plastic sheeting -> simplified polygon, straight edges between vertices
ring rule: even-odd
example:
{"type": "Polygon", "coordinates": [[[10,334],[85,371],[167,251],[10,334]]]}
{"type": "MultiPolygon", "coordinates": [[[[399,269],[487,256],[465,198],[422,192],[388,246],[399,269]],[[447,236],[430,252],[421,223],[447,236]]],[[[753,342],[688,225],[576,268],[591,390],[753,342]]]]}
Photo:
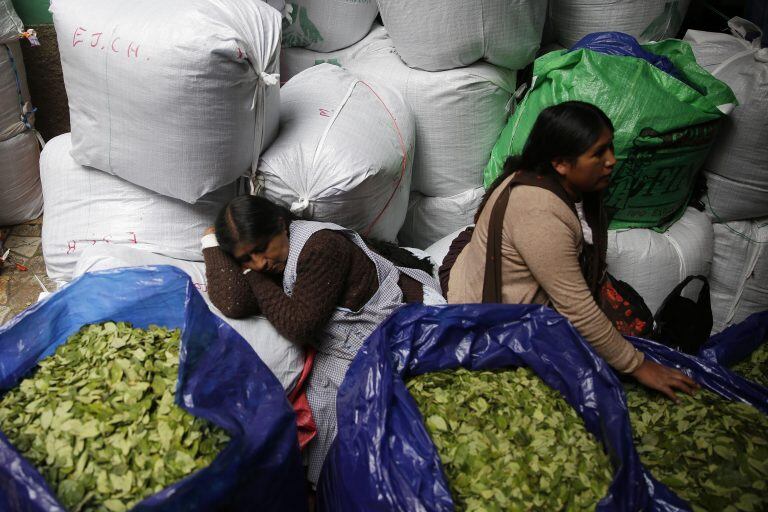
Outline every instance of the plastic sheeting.
{"type": "MultiPolygon", "coordinates": [[[[345,511],[450,511],[453,506],[438,454],[424,426],[421,415],[402,381],[410,376],[461,366],[471,370],[490,369],[524,365],[530,367],[550,386],[557,390],[581,414],[587,429],[602,441],[616,471],[608,494],[597,506],[597,510],[653,510],[669,512],[689,509],[688,505],[646,471],[632,442],[631,428],[623,389],[615,374],[566,320],[548,308],[531,305],[463,305],[440,307],[409,305],[398,310],[371,335],[351,365],[337,397],[339,434],[328,456],[319,483],[319,500],[324,510],[345,511]]],[[[682,369],[704,386],[727,398],[744,401],[768,413],[768,389],[746,381],[715,364],[680,353],[651,341],[630,339],[649,359],[682,369]]]]}
{"type": "Polygon", "coordinates": [[[586,49],[609,55],[637,57],[647,61],[659,69],[680,80],[681,76],[672,62],[666,57],[652,53],[644,49],[633,36],[619,32],[598,32],[586,36],[573,45],[570,50],[586,49]]]}
{"type": "MultiPolygon", "coordinates": [[[[58,346],[85,324],[109,321],[126,321],[141,329],[153,324],[182,329],[179,377],[175,403],[195,415],[206,419],[228,431],[231,441],[210,465],[139,503],[133,511],[177,511],[236,510],[245,503],[258,503],[260,510],[306,510],[305,487],[294,416],[280,384],[243,339],[229,326],[212,314],[186,274],[172,266],[99,272],[86,275],[22,313],[0,329],[0,389],[10,389],[42,359],[52,354],[58,346]]],[[[21,512],[63,511],[40,474],[0,434],[0,509],[21,512]]]]}
{"type": "Polygon", "coordinates": [[[415,125],[413,113],[401,94],[382,79],[362,80],[345,69],[329,64],[320,64],[304,71],[288,82],[281,91],[282,97],[280,135],[259,160],[255,192],[289,208],[295,215],[320,222],[330,222],[378,239],[394,242],[405,218],[411,182],[415,139],[415,125]]]}
{"type": "Polygon", "coordinates": [[[697,175],[713,143],[720,119],[733,109],[735,98],[728,86],[697,65],[689,45],[676,39],[643,45],[648,52],[667,57],[682,75],[685,82],[678,80],[644,60],[632,57],[609,55],[585,49],[549,53],[535,60],[533,85],[508,122],[492,151],[485,173],[485,186],[489,187],[502,172],[504,162],[509,155],[520,154],[539,113],[547,107],[571,100],[585,101],[601,108],[612,121],[617,163],[604,198],[612,229],[644,227],[664,230],[681,216],[692,193],[697,175]]]}
{"type": "Polygon", "coordinates": [[[94,0],[50,0],[70,112],[73,157],[79,164],[99,169],[153,191],[191,203],[250,172],[262,149],[267,147],[277,134],[279,110],[279,55],[282,18],[276,10],[261,1],[221,0],[136,0],[129,2],[94,0]]]}
{"type": "Polygon", "coordinates": [[[768,310],[758,313],[754,313],[745,320],[729,327],[725,330],[712,336],[702,347],[699,352],[699,357],[729,367],[745,359],[762,344],[768,342],[768,310]]]}

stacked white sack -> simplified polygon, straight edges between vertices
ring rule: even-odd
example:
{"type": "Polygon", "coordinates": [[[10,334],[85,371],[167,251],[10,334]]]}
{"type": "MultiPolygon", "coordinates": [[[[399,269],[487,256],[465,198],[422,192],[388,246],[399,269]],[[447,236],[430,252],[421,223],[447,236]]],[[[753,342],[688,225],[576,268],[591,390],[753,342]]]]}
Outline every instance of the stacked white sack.
{"type": "Polygon", "coordinates": [[[471,189],[451,197],[433,197],[425,196],[417,192],[413,192],[409,202],[408,213],[398,239],[401,244],[425,248],[462,226],[473,224],[475,213],[485,193],[483,186],[475,189],[471,189]]]}
{"type": "Polygon", "coordinates": [[[303,369],[304,354],[302,349],[279,334],[267,319],[261,316],[244,319],[232,319],[224,317],[222,313],[211,304],[208,295],[204,263],[180,260],[160,255],[152,252],[131,247],[108,244],[101,244],[88,247],[82,253],[77,262],[73,277],[79,277],[83,273],[125,267],[168,265],[176,267],[189,275],[194,286],[198,289],[213,313],[222,318],[246,340],[281,383],[288,393],[292,390],[303,369]]]}
{"type": "Polygon", "coordinates": [[[549,17],[554,38],[568,49],[583,37],[594,32],[614,31],[626,33],[635,37],[641,42],[656,41],[676,36],[688,9],[691,0],[549,0],[549,17]]]}
{"type": "Polygon", "coordinates": [[[69,154],[72,146],[70,134],[64,134],[53,139],[46,144],[40,159],[41,177],[46,207],[46,214],[42,232],[42,247],[48,275],[53,281],[69,281],[81,252],[88,246],[104,243],[135,246],[180,259],[203,261],[199,241],[206,228],[213,224],[219,211],[236,193],[236,186],[232,184],[206,196],[193,205],[147,190],[104,172],[78,165],[69,154]]]}
{"type": "Polygon", "coordinates": [[[0,226],[16,224],[36,218],[42,213],[43,201],[39,173],[39,147],[33,127],[34,117],[18,35],[23,31],[23,27],[9,0],[0,0],[0,226]]]}
{"type": "Polygon", "coordinates": [[[711,276],[711,299],[713,315],[713,333],[718,332],[733,324],[740,322],[752,314],[768,310],[768,218],[751,221],[738,221],[714,225],[715,245],[711,276]]]}
{"type": "Polygon", "coordinates": [[[375,24],[370,33],[360,41],[351,46],[335,51],[323,53],[302,48],[283,48],[281,54],[281,71],[280,79],[283,84],[302,71],[318,64],[327,63],[347,68],[351,62],[382,49],[393,48],[392,42],[383,26],[375,24]]]}
{"type": "Polygon", "coordinates": [[[409,66],[425,70],[436,71],[464,67],[483,59],[493,64],[511,69],[520,69],[532,62],[539,46],[546,17],[547,1],[536,0],[378,0],[381,16],[399,54],[409,66]]]}
{"type": "Polygon", "coordinates": [[[11,0],[0,0],[0,43],[4,43],[13,40],[18,39],[20,33],[24,30],[22,22],[15,11],[11,0]]]}
{"type": "Polygon", "coordinates": [[[282,95],[280,135],[260,159],[255,180],[255,192],[286,206],[295,214],[308,219],[334,223],[383,240],[394,241],[405,217],[410,187],[415,134],[413,114],[400,93],[380,80],[361,80],[346,70],[330,64],[321,64],[298,74],[283,87],[282,95]]]}
{"type": "Polygon", "coordinates": [[[636,229],[608,231],[607,259],[608,271],[618,279],[626,282],[634,288],[644,300],[652,313],[656,312],[668,294],[689,275],[700,275],[709,276],[713,257],[713,231],[711,222],[705,213],[689,207],[681,218],[662,234],[650,229],[636,229]]]}
{"type": "Polygon", "coordinates": [[[281,0],[269,0],[270,4],[281,11],[280,4],[284,4],[283,11],[285,18],[283,29],[283,47],[304,47],[317,52],[330,52],[345,48],[360,41],[369,31],[378,13],[378,7],[375,0],[295,0],[288,2],[281,0]]]}
{"type": "MultiPolygon", "coordinates": [[[[737,97],[739,104],[728,117],[723,119],[717,139],[703,168],[706,172],[708,193],[705,197],[708,212],[714,221],[720,222],[758,218],[768,216],[768,48],[762,49],[747,42],[739,35],[739,29],[758,30],[756,26],[735,17],[730,23],[735,35],[688,30],[684,39],[690,42],[698,64],[729,85],[737,97]]],[[[759,44],[759,37],[754,41],[759,44]]]]}
{"type": "Polygon", "coordinates": [[[276,10],[261,1],[219,0],[138,0],[130,2],[115,0],[52,0],[51,6],[61,54],[63,74],[69,102],[74,159],[80,164],[99,169],[168,196],[192,202],[248,173],[255,160],[276,134],[279,110],[279,51],[281,16],[276,10]]]}
{"type": "Polygon", "coordinates": [[[490,152],[507,120],[510,101],[515,88],[516,72],[484,62],[479,62],[465,68],[436,72],[430,72],[409,68],[392,49],[385,48],[351,61],[348,65],[351,71],[362,78],[375,77],[400,91],[413,110],[416,120],[416,152],[414,157],[412,190],[426,197],[415,195],[412,205],[418,209],[411,214],[414,220],[405,222],[407,226],[419,227],[423,232],[415,232],[408,228],[399,235],[409,245],[422,249],[449,233],[470,222],[478,201],[478,188],[482,186],[482,170],[487,162],[490,152]],[[446,215],[444,222],[437,230],[416,226],[430,209],[432,218],[446,215]],[[460,212],[449,219],[450,212],[460,212]]]}
{"type": "Polygon", "coordinates": [[[32,129],[0,142],[0,226],[6,226],[18,224],[39,217],[43,209],[43,197],[40,178],[39,165],[40,150],[36,134],[32,129]]]}

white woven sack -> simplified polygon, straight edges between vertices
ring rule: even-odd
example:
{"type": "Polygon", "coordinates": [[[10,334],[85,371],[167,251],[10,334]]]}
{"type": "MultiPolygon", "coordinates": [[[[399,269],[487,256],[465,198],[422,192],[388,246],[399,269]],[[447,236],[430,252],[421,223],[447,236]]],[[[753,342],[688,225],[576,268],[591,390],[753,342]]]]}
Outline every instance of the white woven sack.
{"type": "Polygon", "coordinates": [[[569,48],[583,37],[594,32],[614,31],[623,32],[633,36],[642,42],[655,41],[676,36],[689,7],[690,0],[549,0],[549,17],[555,38],[562,45],[569,48]]]}
{"type": "Polygon", "coordinates": [[[14,9],[11,0],[0,0],[0,43],[4,43],[18,39],[20,33],[24,30],[22,21],[20,19],[14,9]]]}
{"type": "Polygon", "coordinates": [[[353,60],[362,58],[368,54],[386,48],[393,48],[391,40],[388,36],[386,30],[381,25],[375,24],[369,34],[359,42],[340,50],[324,53],[297,47],[293,48],[283,48],[281,54],[281,72],[280,79],[283,84],[294,76],[308,68],[323,63],[327,63],[345,67],[353,60]]]}
{"type": "Polygon", "coordinates": [[[176,258],[203,261],[199,241],[206,228],[213,225],[218,212],[236,194],[235,185],[230,185],[206,196],[193,205],[147,190],[104,172],[78,165],[70,156],[71,139],[68,133],[48,141],[40,159],[40,171],[46,212],[42,233],[42,247],[48,275],[54,281],[70,280],[79,255],[87,246],[104,243],[134,246],[176,258]]]}
{"type": "Polygon", "coordinates": [[[482,186],[484,169],[491,151],[507,121],[509,104],[515,87],[516,72],[482,62],[464,68],[438,72],[429,72],[408,68],[392,50],[384,49],[348,63],[348,68],[360,77],[376,77],[399,91],[413,110],[416,120],[416,153],[414,157],[412,189],[426,195],[436,197],[449,197],[466,190],[482,186]]]}
{"type": "Polygon", "coordinates": [[[636,229],[609,231],[608,236],[607,258],[608,272],[618,279],[626,282],[634,288],[645,301],[651,312],[655,313],[670,292],[689,275],[700,275],[709,276],[713,250],[713,231],[711,223],[706,214],[689,207],[681,218],[663,234],[649,229],[636,229]]]}
{"type": "Polygon", "coordinates": [[[303,369],[304,354],[301,348],[280,335],[268,320],[261,315],[245,319],[233,319],[225,317],[210,301],[207,291],[207,283],[204,263],[174,259],[151,252],[130,247],[106,244],[90,246],[82,252],[72,277],[77,278],[84,273],[125,267],[168,265],[176,267],[189,275],[194,285],[202,295],[212,312],[223,319],[246,340],[281,383],[288,393],[292,390],[303,369]]]}
{"type": "Polygon", "coordinates": [[[0,141],[0,226],[14,225],[39,217],[42,212],[43,204],[43,197],[41,188],[39,168],[39,146],[35,130],[29,130],[4,141],[0,141]]]}
{"type": "MultiPolygon", "coordinates": [[[[731,114],[722,121],[716,141],[703,168],[708,171],[709,213],[718,222],[756,218],[768,216],[768,48],[762,49],[747,42],[741,36],[688,30],[684,39],[690,42],[698,64],[731,87],[739,102],[731,114]]],[[[756,26],[735,17],[729,24],[734,34],[738,34],[741,28],[757,30],[756,26]]]]}
{"type": "Polygon", "coordinates": [[[710,281],[710,286],[713,317],[713,333],[719,332],[729,326],[742,321],[752,314],[768,310],[768,218],[751,221],[739,221],[722,224],[714,224],[714,256],[710,281]]]}
{"type": "Polygon", "coordinates": [[[434,269],[434,277],[439,280],[439,268],[442,264],[453,242],[461,232],[465,231],[469,225],[460,228],[437,241],[425,249],[426,252],[435,266],[434,269]]]}
{"type": "Polygon", "coordinates": [[[57,34],[69,104],[74,158],[79,164],[94,167],[170,197],[192,202],[248,173],[253,162],[276,134],[279,100],[279,50],[281,14],[261,1],[221,0],[139,0],[128,2],[117,0],[52,0],[51,9],[57,34]]]}
{"type": "Polygon", "coordinates": [[[532,61],[539,46],[546,17],[546,1],[532,0],[378,0],[382,19],[393,40],[399,54],[409,66],[425,70],[434,71],[465,67],[481,59],[511,69],[522,69],[532,61]]]}
{"type": "Polygon", "coordinates": [[[281,125],[279,137],[261,157],[256,178],[256,192],[286,206],[295,214],[308,219],[334,223],[383,240],[394,241],[405,217],[411,178],[411,168],[414,144],[414,124],[412,112],[398,92],[376,81],[362,81],[340,67],[328,64],[322,64],[306,70],[293,78],[282,88],[281,125]]]}
{"type": "Polygon", "coordinates": [[[450,197],[429,197],[414,192],[411,196],[408,211],[405,222],[398,236],[398,240],[401,244],[423,249],[431,245],[448,234],[473,223],[475,213],[485,193],[483,187],[478,187],[450,197]]]}
{"type": "Polygon", "coordinates": [[[0,141],[6,140],[31,128],[34,123],[34,115],[30,97],[20,44],[17,40],[4,44],[0,44],[0,141]]]}
{"type": "Polygon", "coordinates": [[[286,19],[283,30],[283,47],[304,47],[319,52],[329,52],[345,48],[361,40],[369,31],[378,13],[377,0],[294,0],[285,3],[287,8],[285,11],[286,19]]]}
{"type": "MultiPolygon", "coordinates": [[[[761,186],[750,183],[741,182],[721,176],[713,172],[705,172],[707,188],[703,201],[706,206],[706,212],[711,218],[713,222],[727,222],[735,220],[746,220],[768,216],[768,186],[761,186]]],[[[761,174],[768,174],[768,160],[766,160],[761,174]]],[[[759,179],[760,175],[756,173],[754,177],[759,179]]]]}

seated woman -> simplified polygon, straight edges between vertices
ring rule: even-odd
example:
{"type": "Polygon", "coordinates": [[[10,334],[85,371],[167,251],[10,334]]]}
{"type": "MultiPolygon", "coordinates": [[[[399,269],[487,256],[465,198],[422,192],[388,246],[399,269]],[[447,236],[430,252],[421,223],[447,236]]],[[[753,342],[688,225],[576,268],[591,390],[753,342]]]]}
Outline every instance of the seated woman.
{"type": "Polygon", "coordinates": [[[512,304],[548,304],[565,316],[602,357],[619,372],[631,375],[643,384],[677,400],[674,389],[693,394],[698,385],[682,373],[645,359],[615,328],[596,302],[605,270],[607,220],[602,208],[601,192],[608,186],[615,159],[613,148],[613,127],[609,118],[597,107],[583,102],[566,102],[543,110],[535,122],[521,156],[507,159],[503,173],[487,192],[476,216],[476,227],[462,249],[458,237],[441,270],[441,277],[447,274],[447,297],[449,303],[498,302],[512,304]]]}
{"type": "Polygon", "coordinates": [[[206,234],[203,241],[209,295],[213,304],[227,316],[239,318],[262,313],[284,337],[296,343],[318,349],[305,393],[317,427],[317,435],[307,446],[309,480],[316,485],[327,452],[336,434],[336,395],[350,363],[368,336],[392,311],[405,302],[421,302],[425,292],[439,295],[437,282],[423,270],[399,267],[370,249],[358,234],[333,224],[296,220],[288,210],[261,197],[243,196],[231,201],[218,216],[214,233],[206,234]]]}

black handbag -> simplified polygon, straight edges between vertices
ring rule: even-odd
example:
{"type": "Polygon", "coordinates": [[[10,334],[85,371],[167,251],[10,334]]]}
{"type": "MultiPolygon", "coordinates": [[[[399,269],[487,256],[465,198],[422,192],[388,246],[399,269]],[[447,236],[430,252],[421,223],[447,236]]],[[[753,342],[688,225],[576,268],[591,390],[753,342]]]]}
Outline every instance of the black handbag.
{"type": "Polygon", "coordinates": [[[709,338],[713,323],[710,296],[710,290],[707,278],[701,275],[694,275],[688,277],[675,287],[673,291],[667,296],[655,315],[655,325],[651,339],[689,354],[697,354],[700,348],[709,338]],[[696,301],[683,297],[680,293],[694,280],[700,280],[703,284],[696,301]]]}

